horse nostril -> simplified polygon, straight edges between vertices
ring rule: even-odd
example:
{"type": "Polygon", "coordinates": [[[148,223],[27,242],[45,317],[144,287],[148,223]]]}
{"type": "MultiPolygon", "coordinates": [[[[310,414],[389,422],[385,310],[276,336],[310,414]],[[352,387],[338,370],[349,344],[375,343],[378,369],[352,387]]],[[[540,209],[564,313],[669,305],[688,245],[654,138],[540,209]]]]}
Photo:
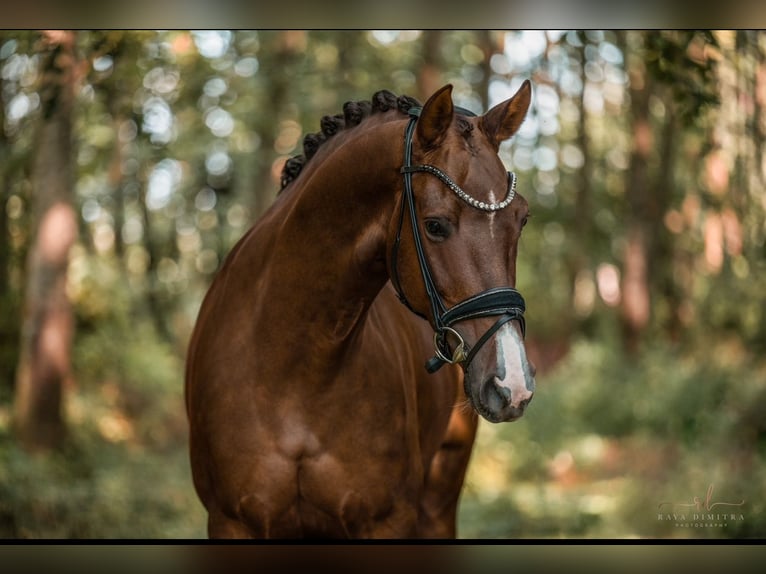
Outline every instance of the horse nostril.
{"type": "Polygon", "coordinates": [[[484,384],[485,396],[488,402],[488,405],[498,410],[502,409],[511,401],[512,395],[511,390],[509,387],[499,384],[499,380],[495,375],[487,379],[484,384]]]}
{"type": "Polygon", "coordinates": [[[530,361],[528,362],[530,371],[532,377],[535,377],[536,375],[537,368],[535,364],[532,362],[530,361]]]}
{"type": "Polygon", "coordinates": [[[495,390],[506,402],[510,402],[512,394],[510,388],[498,384],[496,377],[491,383],[495,386],[495,390]]]}

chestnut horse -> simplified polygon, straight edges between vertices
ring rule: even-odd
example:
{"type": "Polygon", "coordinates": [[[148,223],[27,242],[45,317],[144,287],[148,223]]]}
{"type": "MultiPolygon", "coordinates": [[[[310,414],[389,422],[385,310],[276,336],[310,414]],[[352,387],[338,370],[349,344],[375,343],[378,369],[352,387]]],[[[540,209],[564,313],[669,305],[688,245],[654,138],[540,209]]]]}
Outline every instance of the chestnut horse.
{"type": "Polygon", "coordinates": [[[515,288],[517,247],[529,204],[515,192],[515,175],[506,171],[498,155],[499,144],[517,132],[530,104],[531,88],[527,80],[513,97],[478,117],[453,105],[450,84],[437,91],[422,108],[411,98],[381,91],[369,102],[348,102],[342,115],[323,117],[322,133],[306,136],[303,155],[286,162],[281,191],[272,206],[231,251],[202,303],[187,357],[186,402],[190,426],[190,456],[195,489],[208,511],[208,536],[229,538],[370,537],[455,537],[457,506],[480,415],[493,423],[520,418],[534,391],[534,367],[527,361],[523,338],[523,300],[515,288]]]}

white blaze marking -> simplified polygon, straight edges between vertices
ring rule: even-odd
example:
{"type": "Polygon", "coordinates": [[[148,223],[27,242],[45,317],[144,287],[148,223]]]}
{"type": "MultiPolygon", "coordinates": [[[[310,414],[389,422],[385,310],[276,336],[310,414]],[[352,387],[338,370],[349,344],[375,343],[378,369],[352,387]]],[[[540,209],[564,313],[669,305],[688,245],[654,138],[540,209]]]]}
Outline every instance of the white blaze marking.
{"type": "Polygon", "coordinates": [[[502,326],[496,337],[496,348],[498,365],[505,365],[505,377],[496,381],[497,385],[509,389],[511,393],[511,403],[516,407],[522,401],[530,398],[534,392],[535,384],[525,352],[523,343],[515,327],[510,322],[502,326]]]}
{"type": "MultiPolygon", "coordinates": [[[[490,233],[491,239],[494,239],[494,220],[495,212],[493,211],[489,213],[490,227],[490,233]]],[[[492,204],[496,203],[496,199],[493,191],[491,189],[489,192],[489,202],[492,204]]]]}

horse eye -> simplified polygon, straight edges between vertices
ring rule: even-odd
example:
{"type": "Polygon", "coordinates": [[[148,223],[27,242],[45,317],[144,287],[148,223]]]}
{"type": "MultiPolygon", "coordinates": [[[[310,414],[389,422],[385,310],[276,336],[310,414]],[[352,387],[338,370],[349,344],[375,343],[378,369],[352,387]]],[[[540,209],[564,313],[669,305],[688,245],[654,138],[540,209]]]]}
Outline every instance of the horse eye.
{"type": "Polygon", "coordinates": [[[445,224],[440,221],[436,219],[427,219],[425,222],[425,229],[427,233],[432,239],[439,240],[446,239],[450,233],[448,228],[445,224]]]}

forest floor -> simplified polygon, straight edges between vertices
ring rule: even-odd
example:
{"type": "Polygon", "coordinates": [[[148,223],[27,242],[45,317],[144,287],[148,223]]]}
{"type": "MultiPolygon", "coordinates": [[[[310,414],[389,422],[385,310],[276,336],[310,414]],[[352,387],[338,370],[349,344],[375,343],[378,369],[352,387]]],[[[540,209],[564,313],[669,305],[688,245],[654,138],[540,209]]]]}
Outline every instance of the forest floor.
{"type": "MultiPolygon", "coordinates": [[[[723,348],[704,357],[651,348],[637,363],[631,364],[602,345],[580,341],[552,372],[538,377],[538,392],[524,417],[515,423],[498,425],[482,422],[460,505],[458,531],[462,539],[571,538],[595,539],[670,538],[731,538],[766,537],[766,364],[742,352],[723,348]]],[[[141,348],[141,333],[125,345],[104,337],[81,340],[75,363],[83,377],[70,392],[66,410],[70,428],[63,450],[49,455],[29,455],[13,442],[10,426],[10,396],[0,399],[0,538],[93,539],[194,539],[206,536],[206,516],[192,487],[187,454],[187,431],[181,382],[182,361],[166,348],[141,348]],[[113,351],[118,358],[106,368],[94,358],[113,351]]]]}

